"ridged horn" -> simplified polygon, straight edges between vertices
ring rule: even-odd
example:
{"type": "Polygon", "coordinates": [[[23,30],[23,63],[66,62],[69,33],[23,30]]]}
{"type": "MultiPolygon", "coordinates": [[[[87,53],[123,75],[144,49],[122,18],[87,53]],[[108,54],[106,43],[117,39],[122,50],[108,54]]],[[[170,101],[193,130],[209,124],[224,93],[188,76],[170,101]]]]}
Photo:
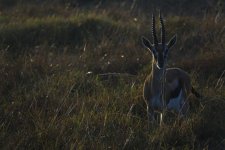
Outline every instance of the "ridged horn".
{"type": "Polygon", "coordinates": [[[165,47],[165,28],[163,20],[161,13],[161,10],[159,16],[160,17],[161,31],[161,42],[164,47],[165,47]]]}
{"type": "Polygon", "coordinates": [[[153,13],[152,15],[152,30],[153,42],[155,46],[158,46],[158,42],[156,34],[155,23],[155,17],[153,13]]]}

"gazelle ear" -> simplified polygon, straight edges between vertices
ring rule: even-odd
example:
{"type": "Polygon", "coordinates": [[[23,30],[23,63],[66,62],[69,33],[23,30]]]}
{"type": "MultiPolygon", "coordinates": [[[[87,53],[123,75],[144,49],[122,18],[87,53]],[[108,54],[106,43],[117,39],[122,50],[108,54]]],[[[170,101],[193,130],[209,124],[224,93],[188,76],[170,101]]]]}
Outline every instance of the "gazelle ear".
{"type": "Polygon", "coordinates": [[[169,49],[176,43],[177,35],[174,35],[167,44],[168,49],[169,49]]]}
{"type": "Polygon", "coordinates": [[[143,36],[142,37],[142,43],[144,47],[151,51],[153,51],[153,47],[151,42],[146,38],[143,36]]]}

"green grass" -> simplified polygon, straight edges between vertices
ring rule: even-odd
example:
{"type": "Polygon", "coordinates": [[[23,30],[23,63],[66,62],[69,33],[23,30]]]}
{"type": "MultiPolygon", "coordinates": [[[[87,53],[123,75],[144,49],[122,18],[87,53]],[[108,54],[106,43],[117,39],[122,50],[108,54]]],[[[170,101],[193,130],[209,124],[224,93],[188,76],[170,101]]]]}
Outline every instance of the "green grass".
{"type": "Polygon", "coordinates": [[[157,125],[148,125],[142,97],[142,87],[145,78],[150,71],[151,55],[142,48],[140,37],[144,35],[150,38],[150,20],[146,14],[132,15],[126,10],[99,10],[93,9],[88,10],[75,8],[70,12],[62,6],[52,6],[40,7],[30,5],[10,7],[10,14],[6,14],[9,10],[5,9],[0,16],[0,107],[0,149],[139,149],[222,149],[225,145],[225,122],[224,118],[225,110],[224,76],[220,76],[225,69],[224,60],[225,56],[224,49],[224,21],[215,24],[211,15],[204,20],[194,16],[174,16],[170,15],[166,16],[167,41],[173,34],[178,33],[178,41],[176,46],[171,50],[169,58],[169,66],[178,66],[190,73],[194,87],[206,97],[201,100],[203,107],[199,105],[198,99],[191,97],[192,103],[192,109],[187,119],[179,122],[175,115],[167,114],[165,120],[166,124],[161,127],[157,125]],[[105,76],[101,74],[111,72],[123,73],[118,76],[105,76]],[[55,15],[40,13],[41,9],[46,11],[48,7],[53,11],[55,15]]]}

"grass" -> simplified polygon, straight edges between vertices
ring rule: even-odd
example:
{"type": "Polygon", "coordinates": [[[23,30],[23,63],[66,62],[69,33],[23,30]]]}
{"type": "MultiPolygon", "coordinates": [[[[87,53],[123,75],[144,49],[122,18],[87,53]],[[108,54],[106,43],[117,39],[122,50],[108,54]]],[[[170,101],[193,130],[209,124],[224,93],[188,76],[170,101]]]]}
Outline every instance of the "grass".
{"type": "MultiPolygon", "coordinates": [[[[205,97],[201,102],[204,107],[198,106],[198,100],[191,96],[192,106],[191,112],[186,120],[178,122],[175,116],[167,115],[165,125],[160,128],[156,125],[148,125],[142,97],[142,87],[145,78],[150,71],[150,64],[151,58],[150,54],[144,51],[139,38],[143,35],[149,37],[151,23],[147,15],[131,15],[125,10],[98,10],[94,9],[89,10],[74,8],[70,14],[63,6],[50,7],[55,15],[47,13],[40,13],[38,6],[29,5],[10,8],[11,15],[7,14],[8,10],[4,10],[0,17],[0,91],[1,95],[0,106],[0,149],[205,149],[222,149],[225,145],[225,129],[224,112],[225,108],[224,77],[222,73],[225,69],[224,62],[225,55],[224,50],[224,21],[215,24],[211,16],[200,22],[198,17],[192,16],[167,16],[166,22],[168,38],[174,34],[178,33],[178,41],[176,46],[171,50],[169,58],[169,66],[178,66],[188,71],[192,75],[193,84],[205,97]],[[118,76],[103,76],[102,73],[116,72],[123,73],[118,76]],[[30,11],[32,7],[34,12],[27,14],[25,10],[30,11]]],[[[49,6],[39,9],[44,10],[49,6]]]]}

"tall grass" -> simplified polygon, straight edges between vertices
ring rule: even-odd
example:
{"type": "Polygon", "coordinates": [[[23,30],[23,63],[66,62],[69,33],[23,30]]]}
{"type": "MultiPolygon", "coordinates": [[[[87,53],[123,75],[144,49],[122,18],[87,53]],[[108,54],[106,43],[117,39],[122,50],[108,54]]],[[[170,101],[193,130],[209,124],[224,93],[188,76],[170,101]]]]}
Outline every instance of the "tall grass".
{"type": "Polygon", "coordinates": [[[201,106],[196,98],[191,97],[192,109],[186,120],[178,121],[175,115],[167,113],[165,120],[166,124],[160,128],[156,125],[148,125],[146,115],[146,107],[142,97],[142,85],[145,78],[150,71],[151,55],[142,49],[140,39],[141,35],[150,36],[150,20],[147,15],[129,15],[129,11],[123,10],[116,12],[112,10],[85,10],[77,9],[70,13],[58,6],[53,10],[58,13],[54,16],[47,14],[35,15],[39,8],[32,5],[35,9],[32,16],[25,14],[20,6],[11,9],[12,16],[5,14],[9,10],[4,10],[0,18],[0,95],[0,149],[204,149],[223,149],[225,134],[224,107],[225,109],[224,78],[223,70],[225,70],[224,61],[225,56],[224,49],[224,21],[215,24],[211,16],[203,20],[193,16],[172,16],[168,15],[166,20],[167,38],[176,33],[178,34],[178,41],[176,47],[171,50],[169,55],[169,66],[177,66],[186,70],[191,74],[193,85],[204,95],[201,106]],[[121,74],[116,76],[108,74],[115,72],[121,74]],[[19,15],[21,19],[17,18],[16,11],[19,15]]]}

